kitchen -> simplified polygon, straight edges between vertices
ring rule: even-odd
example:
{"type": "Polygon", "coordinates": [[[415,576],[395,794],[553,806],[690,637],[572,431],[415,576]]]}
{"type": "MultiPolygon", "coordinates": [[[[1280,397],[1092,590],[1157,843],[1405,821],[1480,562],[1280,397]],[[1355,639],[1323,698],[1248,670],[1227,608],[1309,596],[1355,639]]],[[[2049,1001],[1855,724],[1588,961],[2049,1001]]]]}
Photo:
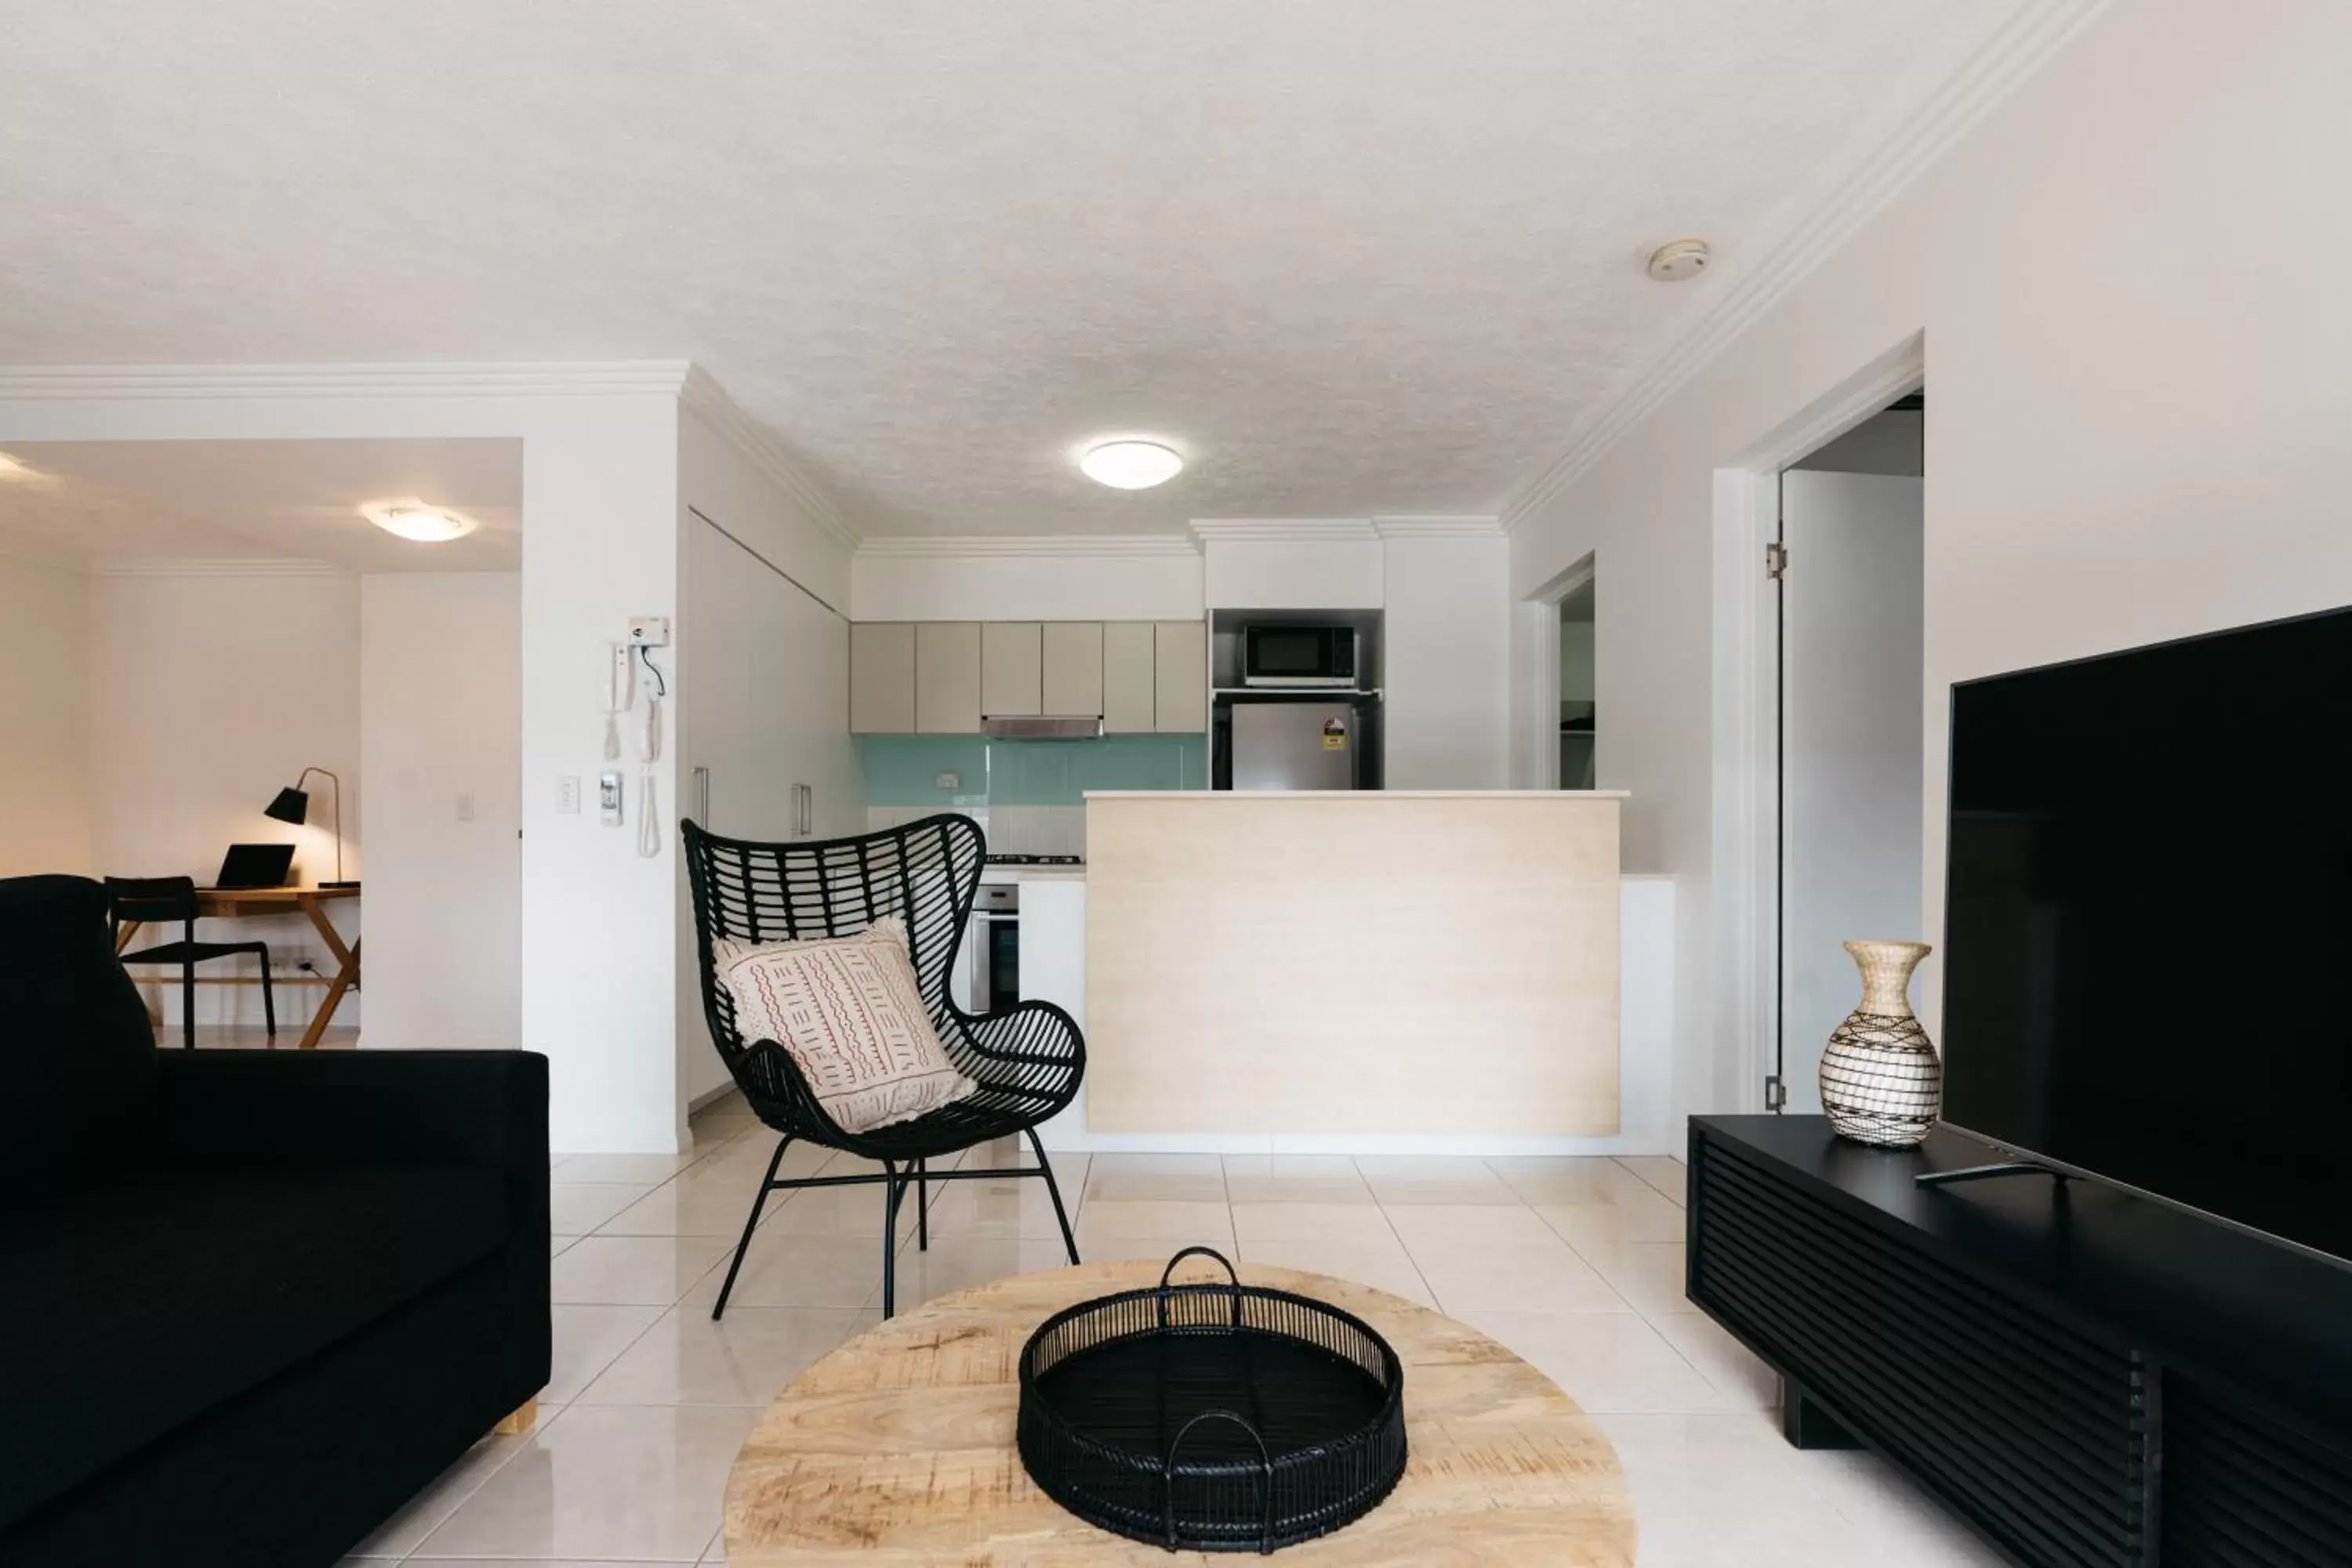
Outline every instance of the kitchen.
{"type": "MultiPolygon", "coordinates": [[[[1014,994],[1056,1001],[1088,1024],[1093,1082],[1130,1105],[1076,1106],[1045,1131],[1049,1144],[1102,1149],[1577,1152],[1663,1147],[1671,1004],[1657,981],[1671,938],[1671,885],[1655,879],[1623,879],[1621,912],[1613,798],[1511,792],[1506,542],[1490,519],[1200,522],[1190,540],[869,541],[854,560],[848,703],[870,829],[950,809],[981,819],[992,850],[970,948],[954,981],[959,1001],[985,1007],[1014,994]],[[1253,926],[1239,911],[1156,932],[1148,913],[1182,901],[1126,886],[1136,867],[1096,860],[1090,836],[1168,799],[1207,806],[1202,864],[1267,793],[1357,796],[1420,816],[1372,829],[1329,822],[1335,853],[1386,871],[1371,909],[1410,904],[1409,884],[1478,858],[1474,843],[1449,836],[1462,800],[1518,816],[1469,830],[1518,847],[1501,861],[1539,865],[1553,844],[1608,896],[1537,900],[1537,913],[1575,906],[1520,955],[1532,967],[1581,951],[1580,994],[1520,1005],[1506,1029],[1479,1026],[1505,1075],[1474,1098],[1489,1107],[1543,1102],[1561,1108],[1551,1117],[1413,1116],[1409,1088],[1390,1110],[1284,1120],[1296,1090],[1363,1049],[1310,1026],[1254,1058],[1226,1103],[1198,1106],[1179,1124],[1130,1114],[1136,1095],[1164,1100],[1164,1087],[1121,1068],[1181,1055],[1190,1023],[1165,1005],[1221,989],[1206,977],[1250,956],[1223,939],[1253,926]],[[1107,996],[1089,958],[1140,942],[1163,984],[1139,1032],[1131,984],[1107,996]],[[1140,907],[1147,918],[1114,932],[1104,911],[1140,907]],[[1263,1065],[1277,1059],[1296,1081],[1276,1084],[1263,1065]],[[1620,999],[1619,970],[1645,983],[1620,999]]],[[[1429,945],[1408,912],[1391,933],[1365,928],[1326,963],[1406,973],[1429,945]]],[[[1252,889],[1256,923],[1312,915],[1276,909],[1282,896],[1321,897],[1311,874],[1252,889]]],[[[1313,994],[1318,977],[1294,969],[1271,1003],[1313,994]]],[[[1381,1070],[1407,1086],[1411,1062],[1398,1058],[1381,1070]]],[[[1479,874],[1516,874],[1488,855],[1479,874]]],[[[1420,896],[1462,902],[1440,884],[1420,896]]]]}

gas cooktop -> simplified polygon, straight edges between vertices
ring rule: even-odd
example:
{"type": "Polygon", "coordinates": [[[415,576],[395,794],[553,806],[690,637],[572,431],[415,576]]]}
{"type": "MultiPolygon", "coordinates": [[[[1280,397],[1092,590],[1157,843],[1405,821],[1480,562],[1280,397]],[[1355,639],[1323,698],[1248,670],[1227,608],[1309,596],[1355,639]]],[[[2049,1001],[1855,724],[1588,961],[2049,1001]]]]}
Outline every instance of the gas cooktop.
{"type": "Polygon", "coordinates": [[[1050,855],[991,853],[984,858],[988,865],[1005,866],[1032,866],[1073,867],[1081,866],[1085,863],[1082,857],[1075,855],[1050,855]]]}

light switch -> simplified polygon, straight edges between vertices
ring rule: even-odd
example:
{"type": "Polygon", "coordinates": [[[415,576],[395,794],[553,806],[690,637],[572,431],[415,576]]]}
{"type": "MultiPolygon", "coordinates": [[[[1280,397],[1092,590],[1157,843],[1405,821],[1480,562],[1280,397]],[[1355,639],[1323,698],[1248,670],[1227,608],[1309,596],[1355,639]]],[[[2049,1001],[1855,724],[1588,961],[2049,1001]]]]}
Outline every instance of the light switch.
{"type": "Polygon", "coordinates": [[[456,798],[456,816],[458,821],[468,822],[473,820],[475,815],[474,797],[471,793],[461,793],[456,798]]]}
{"type": "Polygon", "coordinates": [[[579,775],[563,775],[559,778],[557,811],[561,814],[577,814],[581,811],[582,782],[579,775]]]}
{"type": "Polygon", "coordinates": [[[954,790],[960,788],[961,784],[960,773],[953,772],[940,772],[935,773],[933,783],[935,788],[941,790],[954,790]]]}

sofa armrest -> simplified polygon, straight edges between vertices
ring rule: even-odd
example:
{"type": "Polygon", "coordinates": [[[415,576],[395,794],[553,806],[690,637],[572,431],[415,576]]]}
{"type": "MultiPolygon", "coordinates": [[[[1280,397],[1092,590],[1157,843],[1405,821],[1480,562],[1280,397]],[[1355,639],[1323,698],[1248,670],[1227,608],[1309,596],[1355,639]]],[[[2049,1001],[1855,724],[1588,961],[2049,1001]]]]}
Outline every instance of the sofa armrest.
{"type": "Polygon", "coordinates": [[[548,1156],[548,1061],[535,1052],[476,1050],[337,1050],[331,1051],[202,1050],[159,1052],[163,1164],[246,1168],[405,1164],[471,1164],[507,1167],[545,1188],[548,1156]]]}

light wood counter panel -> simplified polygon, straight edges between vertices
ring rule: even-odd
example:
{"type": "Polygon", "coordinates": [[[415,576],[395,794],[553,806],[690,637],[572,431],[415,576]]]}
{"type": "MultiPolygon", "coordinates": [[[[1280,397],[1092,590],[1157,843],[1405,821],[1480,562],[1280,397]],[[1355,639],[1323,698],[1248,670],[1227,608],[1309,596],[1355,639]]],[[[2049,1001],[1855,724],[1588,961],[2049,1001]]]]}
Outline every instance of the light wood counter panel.
{"type": "Polygon", "coordinates": [[[1583,1137],[1619,1131],[1620,884],[1618,795],[1557,792],[1242,794],[1097,794],[1088,796],[1087,1034],[1089,1130],[1102,1133],[1583,1137]]]}

